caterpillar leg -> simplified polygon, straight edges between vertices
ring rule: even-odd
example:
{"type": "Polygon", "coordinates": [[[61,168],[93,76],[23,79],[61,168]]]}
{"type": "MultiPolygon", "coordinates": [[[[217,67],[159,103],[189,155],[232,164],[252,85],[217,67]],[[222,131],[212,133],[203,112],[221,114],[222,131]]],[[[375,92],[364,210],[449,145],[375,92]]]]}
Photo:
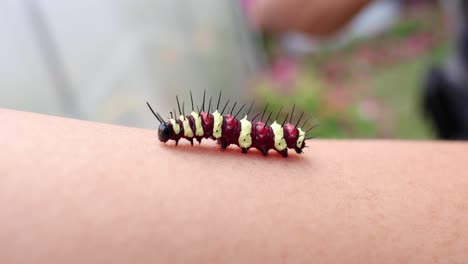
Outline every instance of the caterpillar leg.
{"type": "Polygon", "coordinates": [[[225,142],[221,142],[221,150],[225,150],[229,145],[229,144],[225,142]]]}
{"type": "Polygon", "coordinates": [[[247,148],[241,148],[243,154],[245,154],[249,151],[248,150],[247,148]]]}
{"type": "Polygon", "coordinates": [[[179,139],[175,140],[175,146],[179,146],[178,145],[179,140],[177,140],[179,139]]]}
{"type": "Polygon", "coordinates": [[[197,138],[197,140],[200,146],[202,139],[203,138],[197,138]]]}
{"type": "Polygon", "coordinates": [[[268,150],[264,149],[259,149],[261,153],[265,156],[268,156],[268,150]]]}
{"type": "Polygon", "coordinates": [[[193,138],[189,138],[191,139],[187,139],[191,144],[192,147],[194,143],[193,142],[193,138]]]}
{"type": "Polygon", "coordinates": [[[279,152],[284,158],[288,157],[288,150],[286,149],[282,150],[284,151],[279,152]]]}

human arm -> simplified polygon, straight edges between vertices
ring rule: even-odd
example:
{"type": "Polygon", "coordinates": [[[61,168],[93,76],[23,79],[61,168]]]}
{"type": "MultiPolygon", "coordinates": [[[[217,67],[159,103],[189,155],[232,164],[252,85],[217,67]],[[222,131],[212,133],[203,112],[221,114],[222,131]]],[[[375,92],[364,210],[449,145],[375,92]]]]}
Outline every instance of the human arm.
{"type": "Polygon", "coordinates": [[[466,168],[468,149],[467,143],[432,142],[312,140],[304,155],[291,154],[287,160],[272,152],[268,158],[253,150],[245,155],[233,146],[222,152],[210,140],[193,147],[184,142],[178,147],[158,142],[154,131],[114,126],[89,122],[0,109],[1,128],[0,133],[0,263],[264,263],[435,263],[439,262],[464,263],[468,261],[468,175],[466,168]]]}

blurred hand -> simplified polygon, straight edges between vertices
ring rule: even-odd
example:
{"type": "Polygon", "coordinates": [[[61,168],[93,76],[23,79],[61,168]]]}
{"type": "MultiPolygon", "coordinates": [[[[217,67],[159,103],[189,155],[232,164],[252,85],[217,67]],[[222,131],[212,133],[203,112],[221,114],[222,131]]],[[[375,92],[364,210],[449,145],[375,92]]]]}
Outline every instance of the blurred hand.
{"type": "Polygon", "coordinates": [[[346,24],[359,10],[367,4],[370,0],[252,0],[251,7],[251,14],[255,24],[264,30],[272,32],[278,32],[291,31],[302,32],[321,36],[328,35],[346,24]]]}

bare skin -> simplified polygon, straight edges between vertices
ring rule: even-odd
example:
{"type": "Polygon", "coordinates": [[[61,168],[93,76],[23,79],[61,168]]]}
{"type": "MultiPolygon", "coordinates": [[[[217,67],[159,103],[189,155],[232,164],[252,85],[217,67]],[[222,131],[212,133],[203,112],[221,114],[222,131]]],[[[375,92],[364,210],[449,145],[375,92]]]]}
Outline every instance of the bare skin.
{"type": "Polygon", "coordinates": [[[337,31],[350,21],[352,17],[362,9],[371,0],[254,0],[251,13],[254,21],[258,26],[267,31],[276,32],[294,31],[306,33],[318,36],[326,36],[337,31]]]}
{"type": "Polygon", "coordinates": [[[231,147],[222,153],[211,140],[194,147],[182,142],[176,149],[172,143],[164,145],[157,141],[155,131],[122,127],[0,109],[1,128],[0,133],[0,263],[213,263],[468,263],[468,174],[466,163],[468,155],[468,144],[447,142],[361,141],[312,140],[304,155],[291,154],[286,160],[273,152],[266,158],[256,151],[243,155],[238,148],[231,147]]]}

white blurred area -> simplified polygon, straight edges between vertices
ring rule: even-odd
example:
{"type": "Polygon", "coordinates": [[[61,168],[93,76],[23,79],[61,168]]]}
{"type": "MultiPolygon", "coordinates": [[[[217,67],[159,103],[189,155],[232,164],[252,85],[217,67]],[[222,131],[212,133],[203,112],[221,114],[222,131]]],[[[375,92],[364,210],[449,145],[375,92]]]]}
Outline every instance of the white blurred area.
{"type": "Polygon", "coordinates": [[[255,37],[248,28],[248,23],[236,1],[202,0],[99,0],[66,1],[54,0],[0,0],[0,107],[51,114],[138,127],[155,127],[156,121],[144,104],[148,100],[164,117],[168,116],[168,111],[176,106],[175,95],[184,96],[186,112],[190,107],[188,92],[192,90],[196,101],[200,103],[204,88],[210,94],[217,95],[220,89],[230,98],[238,99],[247,94],[253,78],[262,66],[262,57],[255,37]]]}

